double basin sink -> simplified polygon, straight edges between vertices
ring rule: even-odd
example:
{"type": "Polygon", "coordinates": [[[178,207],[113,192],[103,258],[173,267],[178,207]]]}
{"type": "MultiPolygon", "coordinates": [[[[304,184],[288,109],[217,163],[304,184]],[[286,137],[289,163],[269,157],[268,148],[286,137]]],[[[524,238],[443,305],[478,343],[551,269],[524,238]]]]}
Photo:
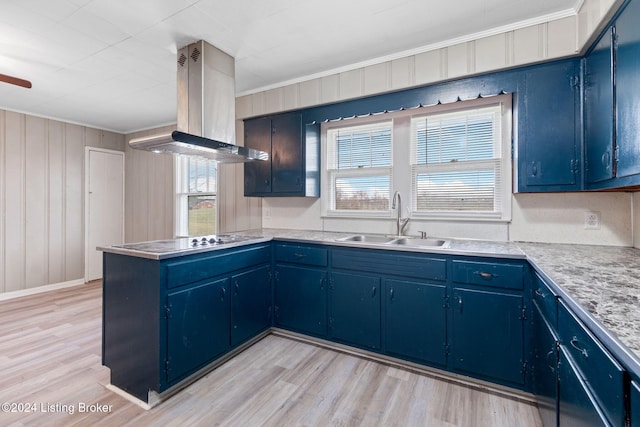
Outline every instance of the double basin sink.
{"type": "Polygon", "coordinates": [[[398,236],[366,235],[363,234],[359,235],[355,235],[337,239],[337,241],[360,243],[370,245],[393,246],[423,247],[440,248],[447,248],[451,244],[449,240],[433,238],[425,238],[398,236]]]}

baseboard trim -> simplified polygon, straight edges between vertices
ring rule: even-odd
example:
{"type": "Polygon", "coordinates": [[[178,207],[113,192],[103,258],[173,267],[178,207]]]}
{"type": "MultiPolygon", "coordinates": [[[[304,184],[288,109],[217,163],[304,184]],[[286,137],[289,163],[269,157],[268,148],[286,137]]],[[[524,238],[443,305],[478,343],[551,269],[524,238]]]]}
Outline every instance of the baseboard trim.
{"type": "Polygon", "coordinates": [[[258,335],[230,351],[230,352],[212,362],[168,389],[160,393],[149,389],[147,396],[147,402],[132,395],[117,386],[109,383],[106,388],[146,410],[149,410],[165,401],[185,388],[208,374],[213,370],[217,368],[242,352],[267,336],[271,333],[271,329],[267,329],[258,335]]]}
{"type": "Polygon", "coordinates": [[[66,288],[71,287],[82,285],[85,283],[84,279],[77,279],[75,280],[46,285],[20,290],[0,293],[0,301],[4,301],[22,297],[66,288]]]}
{"type": "Polygon", "coordinates": [[[401,369],[405,369],[416,373],[451,382],[485,392],[520,401],[535,404],[536,400],[533,394],[517,389],[462,375],[396,358],[334,342],[274,327],[272,327],[270,332],[274,335],[296,340],[314,345],[360,357],[395,367],[401,369]]]}

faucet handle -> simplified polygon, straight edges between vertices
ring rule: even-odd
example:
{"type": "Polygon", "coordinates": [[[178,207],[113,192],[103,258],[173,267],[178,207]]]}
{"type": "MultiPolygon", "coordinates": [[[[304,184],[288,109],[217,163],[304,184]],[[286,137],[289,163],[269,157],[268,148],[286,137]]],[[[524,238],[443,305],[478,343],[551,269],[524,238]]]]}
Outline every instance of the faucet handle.
{"type": "Polygon", "coordinates": [[[421,240],[422,239],[426,239],[427,237],[427,232],[425,231],[419,231],[420,235],[421,240]]]}

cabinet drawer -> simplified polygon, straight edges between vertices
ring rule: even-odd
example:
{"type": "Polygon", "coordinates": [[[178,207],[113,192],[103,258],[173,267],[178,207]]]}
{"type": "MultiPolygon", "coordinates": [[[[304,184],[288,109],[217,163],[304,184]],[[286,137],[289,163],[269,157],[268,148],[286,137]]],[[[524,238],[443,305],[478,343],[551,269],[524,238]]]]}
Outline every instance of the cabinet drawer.
{"type": "Polygon", "coordinates": [[[624,425],[625,412],[623,390],[623,369],[619,364],[583,324],[568,308],[561,299],[558,303],[558,330],[561,344],[574,362],[581,376],[589,387],[610,422],[614,425],[624,425]]]}
{"type": "Polygon", "coordinates": [[[326,267],[328,258],[327,249],[322,247],[316,246],[281,244],[276,244],[275,253],[276,262],[281,262],[299,264],[317,266],[326,267]]]}
{"type": "Polygon", "coordinates": [[[216,251],[210,254],[202,255],[201,254],[180,258],[174,261],[170,261],[165,264],[167,281],[167,288],[173,288],[178,287],[183,285],[218,276],[234,271],[265,263],[269,263],[271,258],[270,248],[269,244],[260,246],[238,249],[229,249],[222,252],[216,251]]]}
{"type": "Polygon", "coordinates": [[[534,280],[533,291],[533,298],[536,302],[540,310],[544,317],[555,330],[557,330],[557,296],[536,273],[534,280]]]}
{"type": "Polygon", "coordinates": [[[484,262],[453,260],[453,282],[485,286],[513,289],[523,289],[524,277],[524,266],[516,264],[503,264],[484,262]]]}
{"type": "Polygon", "coordinates": [[[370,250],[363,251],[357,250],[345,250],[337,249],[332,251],[331,258],[331,263],[334,268],[353,270],[388,275],[392,275],[417,278],[427,280],[445,281],[447,278],[447,263],[446,259],[404,255],[396,252],[382,252],[370,250]]]}

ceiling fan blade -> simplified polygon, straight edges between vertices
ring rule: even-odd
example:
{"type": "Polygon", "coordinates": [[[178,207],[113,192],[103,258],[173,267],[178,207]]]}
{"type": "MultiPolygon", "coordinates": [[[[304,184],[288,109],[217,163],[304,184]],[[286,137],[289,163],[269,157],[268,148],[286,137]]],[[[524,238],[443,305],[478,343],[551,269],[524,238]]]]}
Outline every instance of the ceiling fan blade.
{"type": "Polygon", "coordinates": [[[19,86],[26,88],[32,88],[32,85],[30,81],[11,76],[3,74],[0,73],[0,82],[3,82],[19,86]]]}

